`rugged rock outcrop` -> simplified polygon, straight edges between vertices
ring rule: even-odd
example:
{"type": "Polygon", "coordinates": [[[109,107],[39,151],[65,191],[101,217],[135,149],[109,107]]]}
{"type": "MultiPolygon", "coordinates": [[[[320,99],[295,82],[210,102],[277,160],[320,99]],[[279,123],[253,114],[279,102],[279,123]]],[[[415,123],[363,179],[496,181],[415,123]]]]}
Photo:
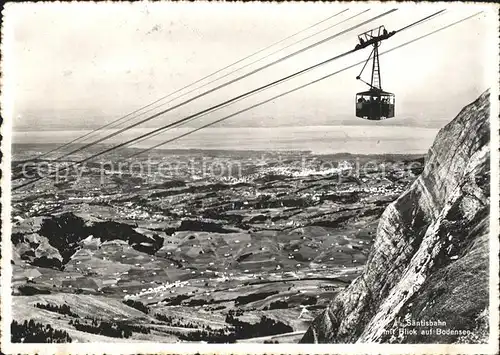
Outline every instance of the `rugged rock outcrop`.
{"type": "Polygon", "coordinates": [[[61,268],[63,259],[58,250],[52,246],[50,244],[47,238],[36,233],[32,233],[22,236],[22,242],[18,242],[14,250],[14,260],[18,260],[17,255],[21,259],[26,261],[35,266],[57,268],[57,269],[61,268]]]}
{"type": "Polygon", "coordinates": [[[490,184],[489,147],[490,138],[489,123],[489,90],[460,112],[457,117],[439,132],[426,158],[424,171],[405,193],[387,207],[380,220],[375,241],[363,273],[347,288],[334,299],[324,313],[317,317],[300,342],[339,343],[368,342],[413,343],[487,342],[488,333],[488,292],[489,256],[488,247],[489,225],[489,188],[490,184]],[[442,322],[438,326],[410,325],[416,321],[442,322]],[[400,330],[416,330],[417,334],[400,330]],[[422,330],[431,330],[426,334],[422,334],[422,330]]]}

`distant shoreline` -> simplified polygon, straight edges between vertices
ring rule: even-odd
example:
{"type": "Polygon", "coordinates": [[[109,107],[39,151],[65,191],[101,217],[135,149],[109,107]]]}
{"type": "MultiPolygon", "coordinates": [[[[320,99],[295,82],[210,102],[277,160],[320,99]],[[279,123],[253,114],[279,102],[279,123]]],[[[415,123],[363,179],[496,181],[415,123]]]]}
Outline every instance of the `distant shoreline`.
{"type": "MultiPolygon", "coordinates": [[[[414,154],[425,154],[431,145],[438,131],[434,129],[411,129],[407,127],[369,126],[345,127],[309,126],[307,127],[291,127],[276,129],[269,129],[256,128],[248,129],[220,128],[209,130],[203,130],[175,141],[171,140],[190,131],[184,128],[168,131],[142,142],[138,142],[127,149],[146,149],[156,145],[155,151],[188,152],[186,153],[215,151],[222,152],[264,152],[268,154],[273,151],[283,154],[287,152],[320,155],[342,154],[346,152],[359,155],[414,154]],[[164,147],[160,144],[170,141],[164,147]]],[[[12,139],[14,148],[23,149],[43,150],[47,147],[56,148],[81,136],[83,132],[62,132],[44,132],[32,133],[14,132],[12,139]]],[[[139,129],[126,132],[102,142],[102,146],[95,146],[85,151],[93,151],[105,146],[110,147],[137,138],[149,130],[139,129]]],[[[99,132],[88,137],[84,140],[78,140],[71,146],[78,147],[83,143],[87,144],[99,138],[104,138],[109,132],[99,132]]]]}
{"type": "MultiPolygon", "coordinates": [[[[178,153],[240,153],[244,154],[261,153],[266,153],[271,154],[276,153],[285,154],[283,153],[296,154],[300,154],[298,153],[307,154],[313,156],[344,156],[348,157],[365,156],[379,157],[396,156],[410,156],[421,157],[425,155],[426,153],[362,153],[339,152],[331,153],[316,153],[310,150],[281,150],[277,149],[275,150],[243,149],[239,150],[235,149],[225,149],[181,148],[176,149],[174,148],[156,148],[155,151],[178,153]]],[[[16,146],[46,146],[48,150],[52,147],[56,147],[62,145],[57,143],[13,143],[12,146],[15,154],[16,146]]],[[[135,147],[126,147],[125,150],[142,150],[145,148],[135,147]]],[[[113,146],[109,144],[97,144],[94,146],[103,148],[113,146]]],[[[73,147],[83,146],[85,144],[75,144],[73,147]]]]}

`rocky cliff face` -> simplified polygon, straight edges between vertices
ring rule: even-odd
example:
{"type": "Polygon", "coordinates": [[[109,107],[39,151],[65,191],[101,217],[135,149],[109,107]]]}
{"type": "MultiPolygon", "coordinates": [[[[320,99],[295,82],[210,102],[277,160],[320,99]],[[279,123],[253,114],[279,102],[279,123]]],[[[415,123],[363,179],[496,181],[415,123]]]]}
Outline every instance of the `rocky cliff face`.
{"type": "Polygon", "coordinates": [[[337,343],[370,342],[417,343],[486,342],[488,334],[489,216],[490,167],[489,162],[489,92],[487,91],[460,112],[457,117],[439,132],[433,145],[427,154],[424,171],[411,187],[387,208],[381,217],[377,231],[377,235],[363,274],[333,300],[325,312],[317,317],[300,342],[337,343]],[[442,322],[438,325],[412,324],[417,321],[442,322]]]}

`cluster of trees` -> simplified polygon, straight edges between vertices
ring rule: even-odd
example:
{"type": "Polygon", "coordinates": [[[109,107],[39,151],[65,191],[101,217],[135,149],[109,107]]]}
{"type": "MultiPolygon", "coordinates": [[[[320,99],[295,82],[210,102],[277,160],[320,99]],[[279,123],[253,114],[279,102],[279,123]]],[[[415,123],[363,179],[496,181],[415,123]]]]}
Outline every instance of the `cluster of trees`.
{"type": "Polygon", "coordinates": [[[226,318],[226,322],[232,326],[219,329],[212,329],[208,327],[205,329],[187,333],[182,333],[173,331],[169,332],[177,336],[182,340],[191,341],[205,341],[209,343],[234,343],[236,340],[273,335],[292,332],[293,328],[279,321],[264,316],[263,315],[258,323],[250,324],[239,320],[233,316],[237,312],[230,312],[226,318]]]}
{"type": "Polygon", "coordinates": [[[187,306],[199,306],[204,305],[208,303],[209,303],[209,301],[202,299],[193,299],[186,303],[187,306]]]}
{"type": "Polygon", "coordinates": [[[226,323],[230,324],[234,326],[234,332],[237,338],[237,339],[241,339],[281,334],[290,332],[294,331],[292,327],[279,321],[265,316],[261,316],[260,322],[254,324],[250,324],[242,321],[230,314],[228,314],[225,319],[226,323]]]}
{"type": "Polygon", "coordinates": [[[46,304],[36,303],[34,306],[38,308],[47,310],[49,311],[58,313],[64,315],[68,315],[72,317],[79,318],[79,315],[71,311],[70,306],[69,306],[65,304],[60,306],[50,304],[46,304]]]}
{"type": "Polygon", "coordinates": [[[212,329],[208,326],[204,326],[206,325],[200,326],[200,325],[189,322],[183,322],[182,320],[176,319],[174,317],[156,313],[155,318],[161,321],[166,323],[171,326],[196,329],[201,327],[205,329],[212,329]]]}
{"type": "Polygon", "coordinates": [[[23,285],[18,287],[18,290],[21,295],[25,295],[29,296],[39,294],[48,294],[52,293],[48,290],[35,287],[27,285],[23,285]]]}
{"type": "Polygon", "coordinates": [[[288,304],[286,301],[282,300],[278,300],[271,303],[270,303],[268,307],[264,307],[264,310],[283,309],[287,309],[288,308],[288,304]]]}
{"type": "MultiPolygon", "coordinates": [[[[132,226],[118,222],[110,221],[96,222],[90,225],[86,224],[85,220],[75,215],[71,211],[64,214],[44,220],[40,229],[39,234],[48,238],[50,245],[57,249],[63,258],[62,264],[65,265],[79,248],[79,242],[90,235],[99,236],[102,241],[119,240],[125,241],[136,250],[150,254],[156,253],[163,246],[163,239],[157,235],[154,235],[150,238],[135,231],[132,226]],[[149,247],[140,243],[152,243],[149,247]]],[[[17,241],[21,238],[15,235],[14,239],[17,241]]]]}
{"type": "Polygon", "coordinates": [[[110,322],[98,320],[94,318],[86,318],[91,320],[91,323],[81,322],[78,320],[70,320],[70,324],[74,326],[78,330],[93,334],[97,334],[106,336],[110,337],[121,338],[129,338],[133,332],[137,332],[146,334],[150,334],[150,329],[146,327],[127,324],[123,322],[110,322]]]}
{"type": "Polygon", "coordinates": [[[214,311],[221,310],[226,308],[227,307],[223,305],[219,305],[219,306],[210,307],[206,307],[205,310],[208,311],[214,311]]]}
{"type": "Polygon", "coordinates": [[[305,299],[305,300],[300,303],[303,305],[313,305],[317,304],[317,298],[313,296],[309,296],[309,297],[305,299]]]}
{"type": "Polygon", "coordinates": [[[30,321],[25,320],[23,323],[19,323],[14,320],[11,324],[11,341],[14,343],[67,343],[72,342],[72,339],[67,332],[55,329],[49,324],[45,325],[38,323],[31,319],[30,321]]]}
{"type": "Polygon", "coordinates": [[[172,306],[181,305],[182,301],[183,301],[191,297],[192,296],[183,295],[179,295],[172,298],[166,298],[161,301],[166,302],[168,306],[172,306]]]}
{"type": "Polygon", "coordinates": [[[229,309],[228,315],[233,316],[231,317],[238,316],[242,316],[244,312],[242,309],[236,309],[238,310],[231,309],[230,311],[229,309]]]}
{"type": "Polygon", "coordinates": [[[26,241],[25,236],[23,233],[12,233],[11,236],[11,241],[13,245],[16,245],[22,242],[24,242],[26,241]]]}
{"type": "Polygon", "coordinates": [[[205,341],[209,343],[234,343],[237,339],[232,329],[228,328],[223,328],[221,329],[200,330],[196,331],[187,333],[174,332],[169,332],[177,336],[182,340],[189,341],[205,341]]]}
{"type": "Polygon", "coordinates": [[[90,324],[82,323],[78,320],[71,320],[69,324],[73,325],[77,330],[89,333],[102,335],[110,337],[121,338],[128,338],[132,335],[132,331],[129,329],[122,329],[116,324],[105,322],[94,321],[90,324]]]}
{"type": "Polygon", "coordinates": [[[55,258],[49,258],[46,256],[42,256],[34,259],[31,261],[31,265],[46,268],[51,268],[59,270],[63,270],[63,265],[61,261],[59,259],[55,258]]]}
{"type": "Polygon", "coordinates": [[[125,300],[124,299],[123,303],[144,313],[147,314],[149,313],[149,308],[141,302],[140,301],[136,301],[129,299],[125,300]]]}
{"type": "Polygon", "coordinates": [[[273,291],[269,292],[253,293],[248,295],[242,296],[238,296],[235,300],[235,306],[236,306],[264,299],[272,295],[280,293],[277,291],[273,291]]]}
{"type": "Polygon", "coordinates": [[[63,259],[63,264],[66,264],[79,247],[78,243],[89,235],[87,232],[88,227],[86,227],[84,221],[70,212],[67,212],[59,216],[44,220],[40,228],[39,234],[46,237],[50,245],[58,250],[63,259]]]}
{"type": "MultiPolygon", "coordinates": [[[[290,307],[289,306],[287,302],[283,300],[278,300],[273,302],[271,302],[268,307],[264,307],[264,310],[282,309],[286,309],[290,307]]],[[[301,302],[301,305],[307,305],[312,306],[316,305],[318,301],[316,297],[312,296],[310,296],[301,302]]]]}

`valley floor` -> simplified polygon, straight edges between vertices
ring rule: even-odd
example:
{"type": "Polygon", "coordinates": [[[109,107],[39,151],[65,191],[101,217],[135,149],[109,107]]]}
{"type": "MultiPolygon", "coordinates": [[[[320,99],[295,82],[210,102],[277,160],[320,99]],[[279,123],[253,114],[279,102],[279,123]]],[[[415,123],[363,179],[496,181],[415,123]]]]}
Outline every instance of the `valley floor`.
{"type": "MultiPolygon", "coordinates": [[[[380,216],[384,209],[422,172],[417,157],[374,157],[308,156],[314,164],[305,170],[294,163],[301,157],[289,152],[285,157],[271,154],[264,165],[257,154],[218,153],[205,159],[228,162],[237,161],[243,172],[240,176],[194,178],[190,175],[151,180],[152,175],[103,173],[99,166],[89,167],[81,177],[68,176],[65,181],[54,183],[47,180],[32,190],[21,190],[13,195],[13,317],[22,329],[49,324],[55,329],[63,331],[74,341],[233,342],[297,342],[313,320],[335,295],[360,274],[367,259],[380,216]],[[372,164],[372,168],[354,172],[354,166],[349,159],[372,164]],[[327,159],[336,164],[335,168],[320,170],[327,159]]],[[[193,151],[169,157],[179,160],[193,158],[193,151]]],[[[30,341],[29,337],[21,337],[15,341],[30,341]]],[[[153,159],[163,159],[160,153],[156,153],[153,159]]],[[[22,168],[14,163],[13,170],[22,168]]]]}

